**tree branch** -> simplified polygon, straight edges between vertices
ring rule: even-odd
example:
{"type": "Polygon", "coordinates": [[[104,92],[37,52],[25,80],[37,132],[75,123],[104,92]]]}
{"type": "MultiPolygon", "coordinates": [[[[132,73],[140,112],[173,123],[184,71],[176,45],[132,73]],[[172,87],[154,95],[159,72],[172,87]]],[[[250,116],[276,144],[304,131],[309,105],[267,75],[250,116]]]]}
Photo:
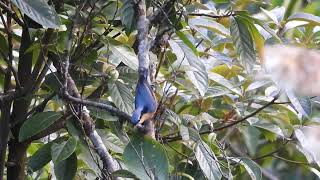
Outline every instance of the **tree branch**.
{"type": "Polygon", "coordinates": [[[150,24],[155,25],[160,24],[163,20],[164,13],[168,13],[169,12],[173,9],[174,9],[174,2],[175,4],[176,0],[168,0],[151,15],[148,18],[150,22],[150,24]],[[165,12],[166,11],[168,12],[165,12]]]}
{"type": "Polygon", "coordinates": [[[146,7],[145,0],[139,0],[138,5],[137,3],[138,20],[137,25],[138,35],[138,52],[139,68],[145,67],[143,68],[149,69],[149,61],[148,54],[149,46],[148,39],[149,25],[149,21],[146,16],[146,7]]]}
{"type": "Polygon", "coordinates": [[[235,16],[236,14],[236,12],[229,12],[229,13],[221,15],[216,15],[201,13],[190,13],[187,15],[192,16],[203,16],[217,19],[225,17],[235,16]]]}
{"type": "Polygon", "coordinates": [[[82,105],[95,107],[101,109],[103,109],[111,113],[112,114],[124,119],[125,120],[130,122],[131,116],[120,110],[110,105],[102,103],[92,101],[79,98],[72,96],[69,94],[63,94],[64,98],[77,104],[82,104],[82,105]]]}
{"type": "MultiPolygon", "coordinates": [[[[146,5],[145,0],[139,0],[136,7],[137,7],[136,12],[137,10],[138,18],[137,25],[138,35],[137,33],[138,38],[137,40],[138,46],[138,50],[139,72],[139,74],[141,70],[147,69],[149,70],[150,68],[149,50],[150,46],[148,39],[149,27],[150,23],[148,18],[147,20],[146,11],[146,5]]],[[[135,127],[138,129],[138,131],[155,139],[155,130],[154,126],[153,121],[154,120],[150,119],[145,122],[143,126],[139,125],[135,127]]],[[[146,80],[149,82],[150,78],[146,80]]],[[[149,75],[151,71],[149,71],[149,73],[149,75]]]]}
{"type": "MultiPolygon", "coordinates": [[[[119,169],[119,165],[118,164],[112,157],[109,153],[102,140],[95,129],[94,125],[93,120],[90,116],[88,111],[86,109],[82,110],[80,110],[79,104],[75,109],[78,110],[78,114],[80,115],[83,126],[85,133],[88,137],[93,145],[95,150],[103,163],[103,169],[110,174],[115,171],[119,169]]],[[[65,96],[63,97],[68,97],[67,100],[72,99],[79,102],[78,100],[81,96],[77,89],[74,81],[69,74],[68,76],[67,74],[67,80],[66,78],[68,88],[65,96]],[[75,99],[72,97],[75,96],[75,99]],[[69,95],[69,94],[69,93],[73,95],[69,95]]],[[[105,178],[107,178],[107,176],[102,172],[105,178]]],[[[82,106],[81,102],[83,101],[79,101],[82,106]]]]}
{"type": "Polygon", "coordinates": [[[2,2],[0,0],[0,7],[14,19],[21,27],[24,27],[24,23],[23,23],[12,9],[2,2]]]}
{"type": "MultiPolygon", "coordinates": [[[[231,127],[244,121],[256,115],[260,112],[274,103],[278,98],[279,97],[274,97],[273,100],[266,104],[250,114],[237,121],[235,121],[229,124],[225,125],[224,126],[209,130],[201,132],[198,133],[201,135],[202,135],[217,131],[223,130],[227,128],[231,127]]],[[[180,140],[183,138],[179,135],[176,136],[170,137],[165,137],[159,138],[163,141],[161,142],[170,142],[180,140]]]]}

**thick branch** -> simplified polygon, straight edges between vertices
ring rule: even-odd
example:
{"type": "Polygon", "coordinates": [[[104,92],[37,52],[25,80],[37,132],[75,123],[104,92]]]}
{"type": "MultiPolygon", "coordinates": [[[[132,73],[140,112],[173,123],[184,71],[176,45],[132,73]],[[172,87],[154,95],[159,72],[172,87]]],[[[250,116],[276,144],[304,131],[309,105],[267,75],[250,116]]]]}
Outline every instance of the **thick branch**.
{"type": "Polygon", "coordinates": [[[137,27],[138,33],[138,44],[139,44],[138,48],[138,52],[139,68],[143,68],[141,67],[148,69],[149,67],[149,61],[148,54],[149,46],[148,39],[149,25],[149,21],[146,16],[146,7],[145,0],[140,0],[137,7],[138,17],[137,27]]]}
{"type": "MultiPolygon", "coordinates": [[[[87,110],[83,110],[79,112],[76,113],[80,114],[84,130],[86,134],[89,138],[94,147],[95,150],[103,163],[103,169],[109,173],[111,174],[113,172],[119,169],[119,165],[118,164],[112,157],[109,153],[102,140],[95,129],[94,125],[93,120],[90,116],[88,111],[87,110]]],[[[72,95],[76,98],[74,100],[82,99],[81,98],[80,94],[78,91],[74,81],[71,76],[67,74],[67,80],[66,78],[67,86],[67,92],[65,92],[66,96],[64,96],[69,98],[67,99],[73,99],[72,95]]],[[[79,109],[79,107],[75,109],[79,109]]]]}
{"type": "Polygon", "coordinates": [[[131,118],[131,116],[120,110],[110,105],[102,103],[92,101],[79,98],[72,96],[69,94],[64,94],[64,98],[77,104],[81,104],[86,106],[90,106],[98,108],[103,109],[111,113],[112,114],[124,119],[125,120],[129,121],[131,118]]]}
{"type": "Polygon", "coordinates": [[[80,103],[73,103],[73,101],[70,103],[68,102],[70,99],[77,100],[81,99],[81,95],[78,90],[74,80],[69,73],[69,68],[71,56],[71,52],[73,40],[73,27],[75,22],[77,22],[80,15],[79,8],[74,16],[74,20],[70,27],[71,31],[70,31],[68,40],[66,43],[66,48],[64,62],[58,61],[53,61],[55,68],[59,71],[59,75],[63,77],[64,81],[63,88],[62,86],[63,96],[61,96],[65,99],[70,111],[74,114],[74,116],[78,118],[83,127],[84,132],[91,142],[94,147],[94,149],[103,163],[103,168],[102,172],[103,179],[108,179],[106,178],[111,177],[111,173],[119,169],[119,164],[112,157],[109,153],[102,140],[95,129],[94,121],[90,116],[88,111],[87,111],[85,105],[84,107],[81,100],[80,103]]]}

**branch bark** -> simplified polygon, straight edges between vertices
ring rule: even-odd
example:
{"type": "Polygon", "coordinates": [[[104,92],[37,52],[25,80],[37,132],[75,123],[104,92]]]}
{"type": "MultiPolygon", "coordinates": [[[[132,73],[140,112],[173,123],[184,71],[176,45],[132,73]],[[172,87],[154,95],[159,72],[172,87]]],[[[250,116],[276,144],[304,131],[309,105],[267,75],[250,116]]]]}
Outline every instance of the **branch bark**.
{"type": "MultiPolygon", "coordinates": [[[[104,178],[110,178],[110,174],[115,171],[119,169],[119,165],[118,164],[112,157],[109,153],[102,140],[95,129],[94,123],[87,110],[81,110],[79,104],[78,104],[75,109],[78,109],[78,114],[80,115],[84,130],[86,135],[90,140],[94,147],[94,149],[99,156],[101,160],[103,163],[103,168],[107,173],[108,171],[108,175],[103,174],[104,178]]],[[[81,99],[81,97],[80,93],[79,93],[74,81],[71,76],[68,74],[66,75],[67,79],[66,78],[67,86],[67,90],[64,97],[68,97],[67,100],[70,99],[76,100],[81,99]],[[71,97],[75,97],[75,99],[73,98],[71,97]]],[[[80,101],[80,105],[81,103],[83,101],[80,101]]],[[[64,72],[67,73],[69,72],[64,72]]]]}
{"type": "Polygon", "coordinates": [[[131,116],[120,110],[110,105],[102,103],[92,101],[83,99],[82,98],[78,98],[70,95],[71,94],[63,94],[64,98],[70,101],[71,101],[76,104],[81,104],[86,106],[90,106],[106,110],[107,111],[114,115],[115,115],[123,119],[123,120],[130,121],[131,117],[131,116]]]}
{"type": "Polygon", "coordinates": [[[137,25],[138,35],[138,52],[139,68],[143,68],[141,67],[148,69],[149,67],[149,59],[148,54],[149,46],[148,39],[149,25],[149,21],[146,16],[146,7],[145,0],[140,0],[137,5],[138,19],[137,25]]]}
{"type": "MultiPolygon", "coordinates": [[[[70,29],[69,38],[66,45],[67,48],[66,51],[65,61],[63,62],[54,63],[56,69],[60,71],[60,76],[62,76],[64,80],[63,89],[63,97],[65,99],[70,111],[78,118],[83,126],[84,132],[91,142],[94,147],[94,149],[103,163],[103,172],[101,172],[104,179],[110,179],[113,172],[119,169],[119,165],[112,157],[109,153],[102,140],[95,129],[94,122],[92,118],[90,117],[89,113],[83,105],[82,102],[78,103],[72,103],[78,101],[80,99],[81,100],[81,96],[73,79],[69,73],[69,68],[71,56],[71,48],[73,40],[73,23],[70,29]],[[75,101],[68,102],[69,99],[73,99],[75,101]]],[[[79,15],[79,12],[76,12],[75,17],[76,22],[79,15]]]]}
{"type": "MultiPolygon", "coordinates": [[[[146,5],[145,0],[139,0],[136,7],[137,7],[136,12],[137,10],[138,18],[137,25],[138,35],[137,33],[138,39],[137,38],[138,44],[138,49],[139,73],[140,75],[140,71],[146,69],[150,70],[150,65],[149,52],[150,44],[148,40],[149,27],[150,23],[149,20],[146,15],[146,5]]],[[[145,122],[143,126],[137,126],[138,131],[155,139],[155,130],[153,122],[153,119],[149,119],[151,120],[146,120],[149,122],[145,122]]],[[[150,78],[147,80],[150,81],[150,78]]],[[[148,71],[151,72],[153,71],[148,71]]],[[[148,73],[151,74],[153,73],[148,73]]]]}

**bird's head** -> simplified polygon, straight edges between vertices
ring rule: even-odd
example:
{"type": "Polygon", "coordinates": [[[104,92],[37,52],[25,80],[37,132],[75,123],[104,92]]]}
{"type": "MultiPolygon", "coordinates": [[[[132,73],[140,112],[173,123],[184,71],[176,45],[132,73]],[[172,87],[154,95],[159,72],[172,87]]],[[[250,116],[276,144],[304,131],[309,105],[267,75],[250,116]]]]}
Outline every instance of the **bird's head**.
{"type": "Polygon", "coordinates": [[[139,111],[134,111],[133,115],[132,113],[131,121],[133,125],[135,125],[139,123],[141,115],[141,112],[139,111]]]}

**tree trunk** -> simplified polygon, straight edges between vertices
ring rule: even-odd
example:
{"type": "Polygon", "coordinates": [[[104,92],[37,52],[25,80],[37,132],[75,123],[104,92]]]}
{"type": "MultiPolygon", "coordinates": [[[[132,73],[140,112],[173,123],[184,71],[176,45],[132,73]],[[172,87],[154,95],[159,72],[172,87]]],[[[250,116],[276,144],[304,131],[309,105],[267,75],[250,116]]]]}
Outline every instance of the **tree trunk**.
{"type": "Polygon", "coordinates": [[[11,139],[9,142],[9,148],[7,173],[7,179],[10,180],[25,180],[25,176],[26,172],[25,173],[26,157],[26,152],[29,145],[29,144],[24,143],[20,143],[18,139],[11,139]]]}
{"type": "Polygon", "coordinates": [[[9,128],[10,112],[11,106],[11,102],[5,101],[2,103],[1,104],[1,110],[0,129],[0,180],[3,180],[5,164],[6,154],[7,145],[8,141],[9,128]]]}
{"type": "Polygon", "coordinates": [[[13,137],[9,142],[8,166],[7,170],[7,174],[8,180],[25,180],[25,174],[26,152],[29,145],[28,143],[19,143],[19,132],[22,125],[26,119],[29,106],[31,101],[28,97],[32,95],[32,92],[30,92],[35,81],[33,80],[31,75],[32,63],[32,53],[26,53],[27,50],[32,44],[29,33],[28,28],[23,28],[20,48],[19,55],[18,72],[18,76],[20,83],[25,91],[24,98],[15,99],[11,116],[11,123],[14,125],[11,130],[13,137]]]}

